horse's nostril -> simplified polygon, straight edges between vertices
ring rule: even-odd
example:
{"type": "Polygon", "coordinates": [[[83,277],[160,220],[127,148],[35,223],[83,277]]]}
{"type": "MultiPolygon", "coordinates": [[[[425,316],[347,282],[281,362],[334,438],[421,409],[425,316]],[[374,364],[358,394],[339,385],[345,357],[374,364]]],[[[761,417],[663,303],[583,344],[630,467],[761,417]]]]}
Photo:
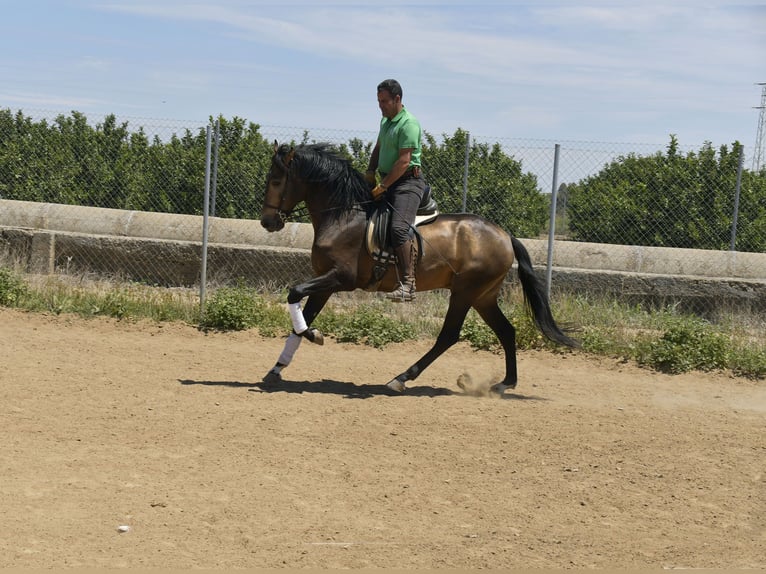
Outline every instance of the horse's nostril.
{"type": "Polygon", "coordinates": [[[284,227],[284,223],[281,219],[277,218],[269,217],[265,217],[261,219],[261,226],[265,229],[270,232],[279,231],[284,227]]]}

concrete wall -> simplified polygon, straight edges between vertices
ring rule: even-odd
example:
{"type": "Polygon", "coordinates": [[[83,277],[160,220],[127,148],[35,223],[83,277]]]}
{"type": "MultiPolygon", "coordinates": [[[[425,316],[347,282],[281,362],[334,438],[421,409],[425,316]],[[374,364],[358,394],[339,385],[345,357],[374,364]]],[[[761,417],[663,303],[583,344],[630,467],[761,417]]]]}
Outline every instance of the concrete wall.
{"type": "MultiPolygon", "coordinates": [[[[62,267],[72,254],[92,253],[93,257],[77,258],[89,261],[87,272],[117,274],[161,284],[191,285],[198,282],[201,257],[202,218],[198,216],[164,214],[5,200],[0,200],[0,256],[17,260],[35,272],[51,272],[62,267]]],[[[766,254],[758,253],[679,249],[556,241],[553,255],[553,284],[556,289],[608,293],[631,301],[660,303],[677,302],[692,308],[738,307],[757,312],[766,312],[766,254]]],[[[279,233],[267,233],[257,221],[211,218],[209,228],[208,277],[227,281],[227,261],[237,260],[237,273],[265,282],[292,284],[311,275],[308,254],[314,233],[309,224],[288,223],[279,233]]],[[[547,240],[523,239],[534,263],[542,273],[547,262],[547,240]]]]}

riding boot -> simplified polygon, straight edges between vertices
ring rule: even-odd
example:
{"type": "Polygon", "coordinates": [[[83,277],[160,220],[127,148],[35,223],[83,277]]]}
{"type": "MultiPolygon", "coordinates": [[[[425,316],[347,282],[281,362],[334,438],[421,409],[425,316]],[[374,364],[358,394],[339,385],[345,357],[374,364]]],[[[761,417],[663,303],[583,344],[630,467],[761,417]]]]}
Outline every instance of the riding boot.
{"type": "Polygon", "coordinates": [[[397,269],[400,282],[396,289],[386,295],[386,298],[396,302],[406,302],[415,300],[416,294],[413,248],[413,240],[409,240],[400,246],[394,249],[397,259],[397,269]]]}

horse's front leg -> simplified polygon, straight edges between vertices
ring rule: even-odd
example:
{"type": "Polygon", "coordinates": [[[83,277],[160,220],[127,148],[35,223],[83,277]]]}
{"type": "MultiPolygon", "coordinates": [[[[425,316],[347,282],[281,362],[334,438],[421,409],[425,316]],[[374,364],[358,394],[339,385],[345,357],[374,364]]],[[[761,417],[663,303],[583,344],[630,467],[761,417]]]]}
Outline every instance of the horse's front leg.
{"type": "Polygon", "coordinates": [[[321,345],[324,340],[323,334],[317,329],[311,329],[310,325],[323,308],[333,293],[348,287],[343,279],[344,275],[336,269],[293,287],[289,290],[287,299],[293,330],[289,336],[275,366],[270,370],[264,378],[264,382],[275,382],[281,380],[281,371],[290,364],[303,338],[321,345]],[[300,303],[308,295],[305,311],[301,309],[300,303]]]}
{"type": "Polygon", "coordinates": [[[312,322],[324,306],[332,293],[345,289],[353,288],[351,280],[336,267],[330,271],[301,284],[294,286],[289,290],[287,298],[288,307],[294,333],[318,344],[323,344],[324,339],[322,334],[316,329],[308,329],[312,322]],[[301,308],[301,302],[305,297],[309,297],[305,313],[301,308]]]}
{"type": "MultiPolygon", "coordinates": [[[[302,340],[305,338],[317,344],[323,344],[323,335],[319,330],[309,328],[313,321],[325,305],[332,293],[329,292],[325,293],[319,293],[309,296],[305,309],[301,312],[299,302],[297,312],[302,314],[298,320],[303,321],[307,327],[299,334],[295,328],[295,323],[293,332],[288,336],[283,349],[275,365],[267,374],[264,378],[264,381],[273,383],[281,380],[281,371],[291,363],[295,353],[299,347],[302,340]]],[[[291,306],[291,320],[295,312],[291,306]]]]}

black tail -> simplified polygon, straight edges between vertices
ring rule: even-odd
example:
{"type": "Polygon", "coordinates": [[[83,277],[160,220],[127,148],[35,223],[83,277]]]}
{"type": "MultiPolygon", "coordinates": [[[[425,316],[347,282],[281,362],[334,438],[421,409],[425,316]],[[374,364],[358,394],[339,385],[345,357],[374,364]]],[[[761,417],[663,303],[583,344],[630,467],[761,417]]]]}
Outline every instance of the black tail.
{"type": "Polygon", "coordinates": [[[554,320],[544,286],[539,280],[534,271],[528,251],[519,240],[511,236],[512,245],[518,264],[518,273],[522,287],[526,305],[536,325],[545,336],[552,341],[571,347],[580,347],[579,342],[566,335],[559,327],[554,320]]]}

